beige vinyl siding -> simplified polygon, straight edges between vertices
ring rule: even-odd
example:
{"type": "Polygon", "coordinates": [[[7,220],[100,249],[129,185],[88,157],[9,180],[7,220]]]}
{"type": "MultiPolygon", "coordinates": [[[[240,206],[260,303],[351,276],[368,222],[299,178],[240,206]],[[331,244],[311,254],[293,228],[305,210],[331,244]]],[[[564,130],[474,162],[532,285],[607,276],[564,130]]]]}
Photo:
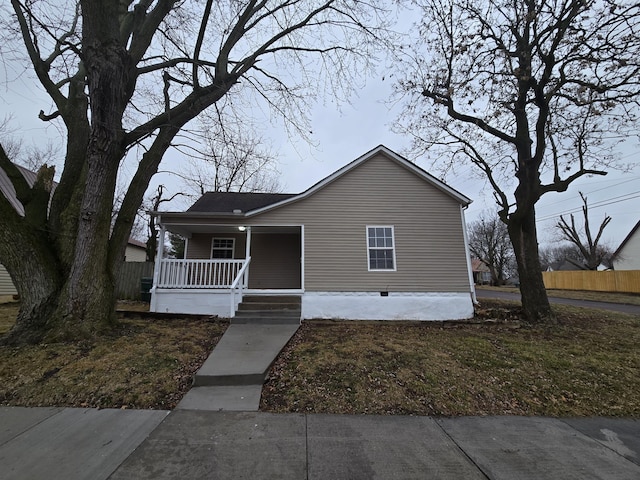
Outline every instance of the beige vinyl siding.
{"type": "Polygon", "coordinates": [[[13,295],[17,294],[17,292],[9,274],[4,266],[0,264],[0,295],[13,295]]]}
{"type": "Polygon", "coordinates": [[[246,251],[246,237],[245,233],[228,233],[203,234],[194,234],[189,240],[187,251],[187,259],[211,259],[212,238],[234,238],[234,259],[244,259],[246,251]]]}
{"type": "Polygon", "coordinates": [[[301,289],[301,245],[300,234],[254,233],[251,239],[251,262],[249,272],[249,288],[262,289],[301,289]]]}
{"type": "Polygon", "coordinates": [[[146,262],[146,249],[131,245],[127,245],[125,252],[125,262],[146,262]]]}
{"type": "Polygon", "coordinates": [[[297,223],[304,224],[305,289],[311,291],[370,291],[465,292],[470,290],[462,223],[459,203],[452,198],[384,155],[380,154],[357,167],[304,200],[290,204],[255,217],[252,221],[260,224],[297,223]],[[368,271],[366,225],[393,225],[395,234],[396,272],[368,271]]]}
{"type": "MultiPolygon", "coordinates": [[[[452,197],[385,155],[381,153],[362,163],[308,197],[262,213],[241,219],[216,218],[207,220],[198,218],[200,224],[209,221],[213,224],[238,224],[262,226],[275,225],[304,225],[304,282],[306,291],[466,292],[470,290],[460,204],[452,197]],[[394,226],[396,264],[396,271],[368,271],[366,225],[394,226]]],[[[174,224],[191,222],[185,218],[176,218],[174,224]]]]}

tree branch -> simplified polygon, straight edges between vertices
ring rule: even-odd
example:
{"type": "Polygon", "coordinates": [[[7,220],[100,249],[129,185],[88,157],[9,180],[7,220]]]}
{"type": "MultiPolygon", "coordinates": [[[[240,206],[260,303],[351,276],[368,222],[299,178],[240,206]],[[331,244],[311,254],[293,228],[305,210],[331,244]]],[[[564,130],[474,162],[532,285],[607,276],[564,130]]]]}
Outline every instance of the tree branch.
{"type": "Polygon", "coordinates": [[[49,76],[49,65],[40,58],[38,50],[31,35],[31,31],[25,17],[23,10],[28,11],[27,7],[22,5],[18,0],[11,0],[12,5],[21,30],[22,38],[28,54],[37,76],[41,83],[60,111],[64,111],[67,104],[66,99],[59,90],[49,76]]]}

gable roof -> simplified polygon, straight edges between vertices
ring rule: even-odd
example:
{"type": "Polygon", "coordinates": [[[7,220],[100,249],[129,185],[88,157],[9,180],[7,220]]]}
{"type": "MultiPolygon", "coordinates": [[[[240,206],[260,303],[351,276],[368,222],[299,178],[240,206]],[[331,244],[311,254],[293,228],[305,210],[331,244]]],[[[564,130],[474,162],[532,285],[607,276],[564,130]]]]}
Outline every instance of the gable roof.
{"type": "Polygon", "coordinates": [[[614,253],[612,256],[612,260],[616,258],[624,247],[628,242],[634,235],[636,231],[640,228],[640,222],[639,220],[622,242],[618,248],[614,253]]]}
{"type": "Polygon", "coordinates": [[[133,247],[134,247],[147,250],[146,249],[146,243],[135,239],[133,238],[129,238],[127,245],[133,247]]]}
{"type": "Polygon", "coordinates": [[[472,267],[472,271],[475,272],[489,272],[489,269],[487,265],[481,260],[477,258],[473,258],[471,259],[472,267]]]}
{"type": "Polygon", "coordinates": [[[221,192],[208,192],[192,205],[185,213],[207,214],[243,214],[243,216],[253,216],[307,198],[343,176],[360,165],[378,154],[383,154],[388,158],[452,198],[465,207],[470,204],[472,200],[434,177],[424,170],[400,155],[384,146],[379,145],[315,184],[303,192],[298,194],[233,193],[221,192]]]}
{"type": "Polygon", "coordinates": [[[301,200],[310,196],[343,176],[347,173],[378,154],[383,154],[396,163],[410,171],[425,181],[451,197],[464,206],[470,205],[472,200],[439,180],[424,170],[400,155],[393,151],[383,145],[379,145],[315,184],[305,191],[286,200],[259,209],[249,213],[252,215],[261,213],[286,204],[301,200]]]}
{"type": "MultiPolygon", "coordinates": [[[[17,197],[15,189],[13,184],[6,173],[3,168],[0,168],[0,193],[4,195],[20,216],[24,216],[24,207],[17,197]]],[[[29,186],[33,186],[37,177],[37,173],[29,170],[17,164],[14,164],[22,174],[29,186]]]]}
{"type": "Polygon", "coordinates": [[[586,266],[578,261],[570,258],[566,256],[564,259],[554,262],[549,266],[549,271],[566,271],[589,270],[586,266]]]}

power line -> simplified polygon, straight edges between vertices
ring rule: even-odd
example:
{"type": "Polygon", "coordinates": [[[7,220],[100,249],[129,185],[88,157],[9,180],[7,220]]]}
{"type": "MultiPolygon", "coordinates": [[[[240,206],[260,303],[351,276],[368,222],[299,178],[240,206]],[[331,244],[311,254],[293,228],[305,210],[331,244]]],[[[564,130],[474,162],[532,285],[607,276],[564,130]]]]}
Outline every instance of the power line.
{"type": "MultiPolygon", "coordinates": [[[[589,195],[593,193],[612,188],[629,182],[635,181],[640,178],[640,176],[635,176],[621,182],[611,185],[594,190],[592,190],[589,192],[585,192],[585,195],[589,195]]],[[[566,199],[564,200],[559,200],[559,201],[544,205],[547,207],[561,203],[566,203],[566,199]]]]}
{"type": "MultiPolygon", "coordinates": [[[[600,201],[588,206],[591,209],[597,208],[610,205],[619,203],[637,198],[640,198],[640,191],[637,191],[609,199],[600,201]]],[[[577,208],[571,209],[566,211],[548,215],[538,218],[535,222],[540,222],[559,217],[559,216],[578,212],[582,210],[582,206],[577,208]]]]}

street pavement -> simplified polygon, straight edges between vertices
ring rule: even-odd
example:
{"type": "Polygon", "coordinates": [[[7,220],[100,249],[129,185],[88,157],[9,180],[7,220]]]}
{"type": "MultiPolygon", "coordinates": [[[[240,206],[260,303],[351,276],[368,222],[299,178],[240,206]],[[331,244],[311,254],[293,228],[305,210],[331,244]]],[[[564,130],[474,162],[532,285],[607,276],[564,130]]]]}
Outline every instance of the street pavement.
{"type": "MultiPolygon", "coordinates": [[[[571,305],[582,307],[613,311],[636,315],[640,315],[640,306],[636,305],[585,300],[554,297],[549,296],[549,301],[553,303],[571,305]]],[[[480,288],[476,288],[476,295],[478,299],[489,298],[516,301],[520,301],[521,297],[519,291],[510,292],[494,290],[489,290],[480,288]]]]}
{"type": "Polygon", "coordinates": [[[260,412],[220,412],[182,409],[173,411],[0,407],[0,479],[124,480],[135,479],[312,479],[350,480],[389,479],[487,479],[494,480],[597,479],[640,480],[640,420],[602,418],[564,419],[513,416],[438,418],[413,416],[373,416],[302,414],[276,414],[260,412]]]}

